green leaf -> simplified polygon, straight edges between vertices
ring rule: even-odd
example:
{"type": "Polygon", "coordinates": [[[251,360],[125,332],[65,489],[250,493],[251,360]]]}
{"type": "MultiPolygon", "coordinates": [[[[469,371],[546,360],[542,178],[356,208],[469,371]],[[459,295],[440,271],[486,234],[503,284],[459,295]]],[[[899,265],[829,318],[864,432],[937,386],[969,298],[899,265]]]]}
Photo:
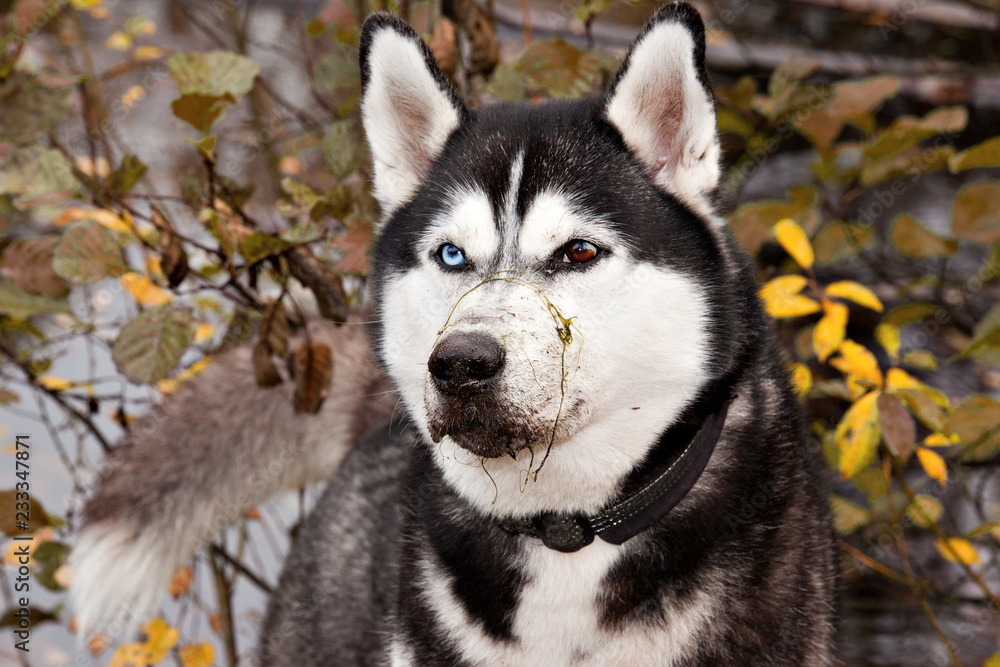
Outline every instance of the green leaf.
{"type": "Polygon", "coordinates": [[[53,540],[40,545],[33,550],[32,555],[37,564],[33,573],[37,581],[46,589],[57,592],[65,589],[52,577],[58,568],[65,564],[71,548],[65,544],[53,540]]]}
{"type": "Polygon", "coordinates": [[[324,235],[323,230],[313,223],[308,223],[293,227],[280,233],[279,236],[284,242],[291,246],[311,243],[321,239],[324,235]]]}
{"type": "Polygon", "coordinates": [[[90,219],[71,224],[66,230],[54,254],[52,265],[58,275],[74,283],[86,284],[93,283],[108,277],[118,277],[124,274],[128,269],[124,262],[118,242],[117,235],[106,227],[90,219]]]}
{"type": "Polygon", "coordinates": [[[560,37],[543,40],[537,40],[528,45],[518,59],[514,68],[523,75],[525,87],[530,90],[548,93],[553,98],[578,98],[589,94],[599,81],[601,71],[610,71],[614,63],[613,59],[591,51],[583,51],[570,44],[560,37]]]}
{"type": "Polygon", "coordinates": [[[981,181],[962,188],[953,201],[951,230],[956,237],[981,243],[990,244],[1000,241],[1000,181],[981,181]]]}
{"type": "Polygon", "coordinates": [[[172,310],[168,303],[139,314],[123,327],[112,347],[112,357],[119,371],[135,383],[148,384],[165,378],[178,363],[192,342],[194,334],[194,327],[189,309],[172,310]]]}
{"type": "Polygon", "coordinates": [[[229,98],[230,103],[236,102],[252,89],[255,77],[260,73],[260,67],[249,58],[235,53],[222,51],[181,53],[170,57],[166,64],[182,95],[196,95],[219,98],[229,98]]]}
{"type": "Polygon", "coordinates": [[[18,207],[24,209],[33,207],[36,203],[53,204],[63,200],[79,188],[69,163],[59,151],[38,146],[32,146],[14,152],[8,157],[0,162],[0,194],[8,194],[25,198],[16,202],[18,207]]]}
{"type": "Polygon", "coordinates": [[[952,173],[957,173],[971,169],[985,167],[1000,167],[1000,137],[994,137],[953,156],[949,161],[949,168],[952,173]]]}
{"type": "Polygon", "coordinates": [[[22,320],[35,315],[61,313],[71,313],[65,298],[55,298],[29,294],[12,282],[5,280],[0,280],[0,312],[22,320]]]}
{"type": "Polygon", "coordinates": [[[107,188],[114,193],[128,193],[145,175],[147,171],[147,167],[139,158],[132,154],[127,154],[122,159],[120,166],[107,177],[106,184],[107,188]]]}
{"type": "Polygon", "coordinates": [[[926,528],[934,524],[940,519],[943,514],[944,508],[940,501],[932,496],[921,494],[917,494],[905,510],[906,516],[918,527],[926,528]]]}
{"type": "Polygon", "coordinates": [[[322,141],[322,150],[325,164],[333,176],[339,180],[343,180],[359,168],[362,155],[358,130],[355,121],[344,119],[331,124],[322,141]]]}
{"type": "Polygon", "coordinates": [[[871,514],[868,509],[860,506],[841,496],[831,493],[828,497],[830,509],[833,516],[834,529],[840,534],[847,535],[868,524],[871,519],[871,514]]]}
{"type": "Polygon", "coordinates": [[[4,252],[0,264],[0,275],[13,282],[26,291],[35,294],[52,297],[57,297],[65,294],[69,288],[65,281],[54,272],[52,266],[53,253],[60,240],[59,236],[49,235],[50,236],[31,237],[19,239],[11,243],[4,252]]]}
{"type": "Polygon", "coordinates": [[[924,224],[915,217],[907,213],[902,213],[893,220],[890,235],[891,242],[902,255],[917,259],[921,259],[954,254],[958,249],[958,241],[943,238],[926,228],[924,224]]]}
{"type": "Polygon", "coordinates": [[[281,238],[268,234],[256,232],[247,237],[243,242],[241,246],[241,252],[248,266],[255,264],[265,258],[282,252],[288,248],[289,244],[284,241],[281,238]]]}
{"type": "Polygon", "coordinates": [[[285,193],[289,195],[299,211],[310,211],[316,204],[324,199],[308,185],[290,178],[284,178],[281,182],[281,186],[285,193]]]}
{"type": "Polygon", "coordinates": [[[867,187],[897,178],[908,177],[912,180],[923,174],[944,169],[947,165],[947,161],[954,153],[954,149],[950,144],[938,147],[924,148],[920,146],[912,146],[882,159],[866,161],[861,169],[860,178],[861,184],[867,187]]]}
{"type": "Polygon", "coordinates": [[[947,429],[961,437],[963,449],[962,457],[963,461],[972,462],[986,461],[1000,449],[1000,401],[984,394],[972,394],[961,402],[947,419],[947,429]]]}
{"type": "Polygon", "coordinates": [[[203,134],[208,133],[214,123],[227,108],[236,101],[231,94],[215,95],[206,95],[198,93],[186,93],[172,102],[171,109],[176,117],[186,122],[203,134]]]}
{"type": "Polygon", "coordinates": [[[526,91],[520,75],[514,68],[502,63],[495,68],[492,79],[485,88],[485,92],[501,101],[517,102],[526,99],[526,91]]]}
{"type": "Polygon", "coordinates": [[[3,121],[0,125],[0,142],[6,141],[18,145],[31,145],[44,139],[55,129],[68,113],[70,98],[74,90],[73,85],[50,86],[40,83],[39,77],[35,77],[23,70],[16,70],[6,79],[0,76],[0,117],[3,121]]]}
{"type": "Polygon", "coordinates": [[[1000,352],[1000,326],[996,326],[976,335],[970,344],[959,356],[959,358],[965,358],[979,356],[984,356],[990,353],[995,353],[1000,352]]]}
{"type": "Polygon", "coordinates": [[[863,148],[864,156],[872,161],[881,160],[913,146],[928,138],[941,134],[958,132],[964,129],[968,120],[968,111],[963,107],[942,107],[932,111],[922,118],[911,116],[904,116],[896,119],[883,133],[863,148]]]}
{"type": "Polygon", "coordinates": [[[821,228],[814,239],[813,244],[817,266],[824,266],[842,260],[857,256],[858,252],[869,246],[875,237],[873,226],[843,222],[831,222],[821,228]]]}
{"type": "Polygon", "coordinates": [[[896,307],[891,310],[883,317],[882,322],[896,327],[901,329],[906,325],[922,321],[935,312],[936,307],[933,303],[927,302],[912,302],[896,307]]]}

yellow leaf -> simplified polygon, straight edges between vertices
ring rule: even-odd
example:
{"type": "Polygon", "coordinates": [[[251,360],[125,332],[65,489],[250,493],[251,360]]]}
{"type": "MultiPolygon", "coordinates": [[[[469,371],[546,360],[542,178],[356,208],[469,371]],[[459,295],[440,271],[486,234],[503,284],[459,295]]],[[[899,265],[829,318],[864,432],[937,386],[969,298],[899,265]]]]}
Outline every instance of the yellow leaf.
{"type": "Polygon", "coordinates": [[[801,363],[794,363],[790,366],[792,381],[798,395],[801,396],[806,396],[809,392],[812,386],[812,375],[810,369],[805,365],[801,363]]]}
{"type": "Polygon", "coordinates": [[[945,559],[951,562],[960,563],[967,565],[971,565],[980,562],[979,554],[976,549],[967,539],[958,537],[952,537],[945,540],[938,540],[934,543],[938,550],[945,559]]]}
{"type": "Polygon", "coordinates": [[[956,434],[946,435],[942,433],[932,433],[926,437],[922,444],[927,447],[946,447],[958,444],[961,442],[961,438],[956,434]]]}
{"type": "Polygon", "coordinates": [[[797,317],[820,311],[820,304],[809,298],[798,294],[806,285],[808,281],[803,275],[785,275],[770,280],[760,289],[760,295],[769,314],[774,318],[797,317]]]}
{"type": "Polygon", "coordinates": [[[847,338],[839,347],[839,356],[830,361],[830,365],[847,375],[847,383],[852,396],[855,400],[874,386],[880,387],[884,379],[875,356],[865,347],[847,338]]]}
{"type": "Polygon", "coordinates": [[[49,375],[43,375],[36,378],[36,383],[41,386],[52,391],[64,391],[74,386],[75,382],[49,375]]]}
{"type": "Polygon", "coordinates": [[[75,9],[84,10],[92,8],[101,4],[104,0],[71,0],[71,4],[75,9]]]}
{"type": "Polygon", "coordinates": [[[882,322],[875,328],[875,337],[877,341],[894,361],[898,359],[901,346],[900,332],[899,327],[887,322],[882,322]]]}
{"type": "Polygon", "coordinates": [[[176,644],[179,638],[179,633],[176,629],[172,628],[162,619],[156,618],[151,621],[146,629],[147,638],[145,647],[149,654],[148,657],[151,663],[155,664],[164,658],[167,654],[176,644]]]}
{"type": "Polygon", "coordinates": [[[180,649],[180,659],[183,667],[210,667],[214,661],[214,648],[212,644],[208,643],[185,646],[180,649]]]}
{"type": "Polygon", "coordinates": [[[215,325],[208,323],[199,323],[196,328],[194,343],[201,344],[209,341],[213,338],[215,331],[215,325]]]}
{"type": "Polygon", "coordinates": [[[875,455],[881,434],[878,421],[877,399],[880,392],[874,391],[862,397],[850,407],[838,425],[835,436],[839,457],[839,469],[844,479],[850,479],[866,468],[875,455]]]}
{"type": "Polygon", "coordinates": [[[865,307],[869,308],[878,312],[882,312],[884,308],[877,296],[868,288],[854,281],[840,281],[826,285],[825,292],[828,297],[838,297],[847,299],[865,307]]]}
{"type": "Polygon", "coordinates": [[[130,216],[123,217],[112,211],[105,209],[87,209],[80,207],[72,207],[67,209],[52,222],[57,226],[81,220],[93,220],[113,231],[128,234],[132,234],[134,230],[130,216]]]}
{"type": "Polygon", "coordinates": [[[148,652],[143,644],[139,643],[130,643],[121,645],[117,648],[111,660],[108,664],[108,667],[146,667],[149,663],[147,659],[148,652]]]}
{"type": "Polygon", "coordinates": [[[129,88],[122,96],[121,100],[124,107],[130,109],[137,102],[145,96],[145,90],[142,86],[136,85],[129,88]]]}
{"type": "Polygon", "coordinates": [[[943,410],[950,410],[950,404],[947,398],[943,393],[932,387],[916,379],[903,370],[898,368],[890,368],[886,377],[886,388],[890,390],[901,389],[916,389],[932,399],[935,404],[943,410]]]}
{"type": "Polygon", "coordinates": [[[135,273],[126,273],[119,278],[120,282],[125,289],[133,296],[138,303],[148,306],[157,306],[168,302],[172,299],[169,294],[150,280],[147,276],[135,273]]]}
{"type": "Polygon", "coordinates": [[[153,46],[140,46],[134,50],[133,55],[136,60],[148,60],[160,58],[165,55],[165,51],[159,47],[153,46]]]}
{"type": "Polygon", "coordinates": [[[839,348],[845,337],[849,311],[846,305],[824,300],[823,305],[825,314],[819,321],[813,331],[813,346],[819,360],[823,362],[839,348]]]}
{"type": "Polygon", "coordinates": [[[922,448],[917,448],[917,455],[920,462],[925,471],[929,476],[937,481],[941,486],[945,486],[947,481],[947,466],[943,458],[938,454],[930,449],[922,448]]]}
{"type": "Polygon", "coordinates": [[[777,240],[800,267],[808,269],[812,267],[814,262],[814,255],[811,243],[802,228],[791,218],[784,218],[774,225],[774,230],[777,240]]]}
{"type": "Polygon", "coordinates": [[[104,41],[104,48],[109,50],[126,51],[130,50],[132,48],[133,40],[129,35],[122,31],[116,31],[104,41]]]}

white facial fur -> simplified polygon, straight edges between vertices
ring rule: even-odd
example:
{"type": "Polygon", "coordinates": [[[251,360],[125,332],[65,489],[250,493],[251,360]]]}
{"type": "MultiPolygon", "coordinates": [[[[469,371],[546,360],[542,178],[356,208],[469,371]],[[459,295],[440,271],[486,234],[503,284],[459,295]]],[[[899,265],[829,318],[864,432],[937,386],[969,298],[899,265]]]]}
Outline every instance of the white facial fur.
{"type": "Polygon", "coordinates": [[[694,396],[705,379],[707,309],[702,291],[691,279],[671,269],[635,262],[607,224],[578,214],[564,195],[553,191],[536,197],[520,225],[501,225],[508,232],[501,239],[484,193],[457,192],[454,205],[425,233],[419,268],[389,277],[383,292],[384,356],[414,422],[427,434],[428,412],[436,408],[435,390],[428,387],[427,361],[441,332],[474,329],[487,332],[506,343],[507,358],[497,399],[516,413],[534,414],[541,437],[533,452],[482,461],[447,438],[433,448],[447,480],[466,498],[488,513],[523,516],[546,510],[594,512],[610,499],[616,485],[694,396]],[[556,250],[576,238],[592,241],[610,253],[586,271],[557,271],[549,275],[537,267],[556,250]],[[472,264],[501,266],[501,273],[443,272],[430,256],[445,241],[461,247],[472,264]],[[572,342],[564,347],[557,332],[553,309],[570,322],[572,342]],[[551,452],[537,478],[528,475],[541,464],[556,417],[559,422],[551,452]]]}
{"type": "Polygon", "coordinates": [[[712,207],[706,196],[718,185],[720,174],[719,163],[720,151],[713,104],[698,79],[693,60],[694,42],[688,30],[682,24],[663,22],[647,33],[632,51],[627,72],[619,82],[607,107],[607,119],[620,130],[625,142],[648,169],[656,185],[680,198],[702,215],[712,216],[712,207]]]}
{"type": "Polygon", "coordinates": [[[424,62],[424,54],[412,40],[390,28],[384,28],[374,35],[369,60],[369,81],[365,88],[362,108],[363,122],[374,159],[374,192],[386,215],[408,199],[414,193],[426,171],[460,121],[460,116],[448,95],[440,88],[424,62]]]}

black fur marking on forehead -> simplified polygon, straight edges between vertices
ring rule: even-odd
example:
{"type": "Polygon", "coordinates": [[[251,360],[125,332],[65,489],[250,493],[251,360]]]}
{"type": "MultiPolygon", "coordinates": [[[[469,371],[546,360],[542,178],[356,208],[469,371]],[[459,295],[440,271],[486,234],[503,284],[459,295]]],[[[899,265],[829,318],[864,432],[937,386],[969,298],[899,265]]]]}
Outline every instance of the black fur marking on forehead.
{"type": "Polygon", "coordinates": [[[503,225],[512,169],[519,154],[524,154],[513,223],[518,225],[536,198],[544,192],[554,191],[563,194],[580,215],[607,223],[628,245],[630,254],[636,259],[656,262],[687,272],[702,271],[721,262],[718,247],[708,225],[673,196],[657,188],[623,142],[617,130],[601,118],[603,100],[593,99],[571,102],[552,102],[541,105],[497,105],[471,115],[454,133],[412,200],[396,211],[386,223],[375,254],[376,266],[399,271],[414,267],[418,260],[413,249],[423,230],[454,203],[455,193],[465,190],[485,192],[497,227],[503,225]]]}

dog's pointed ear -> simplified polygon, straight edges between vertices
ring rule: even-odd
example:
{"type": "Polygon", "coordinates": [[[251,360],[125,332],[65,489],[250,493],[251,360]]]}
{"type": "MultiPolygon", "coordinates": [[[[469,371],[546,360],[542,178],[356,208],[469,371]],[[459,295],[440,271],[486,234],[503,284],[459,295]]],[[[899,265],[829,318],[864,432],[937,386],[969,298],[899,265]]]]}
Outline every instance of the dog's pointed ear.
{"type": "Polygon", "coordinates": [[[716,127],[714,98],[704,65],[705,51],[705,30],[698,12],[685,2],[663,6],[653,17],[630,48],[608,92],[604,109],[605,119],[617,128],[626,144],[659,187],[694,205],[708,202],[709,194],[718,186],[720,147],[716,127]]]}
{"type": "Polygon", "coordinates": [[[467,116],[468,111],[437,65],[428,47],[415,31],[394,15],[379,13],[368,18],[363,27],[360,42],[360,61],[362,92],[362,119],[374,163],[374,192],[386,215],[403,203],[414,193],[451,134],[467,116]]]}

